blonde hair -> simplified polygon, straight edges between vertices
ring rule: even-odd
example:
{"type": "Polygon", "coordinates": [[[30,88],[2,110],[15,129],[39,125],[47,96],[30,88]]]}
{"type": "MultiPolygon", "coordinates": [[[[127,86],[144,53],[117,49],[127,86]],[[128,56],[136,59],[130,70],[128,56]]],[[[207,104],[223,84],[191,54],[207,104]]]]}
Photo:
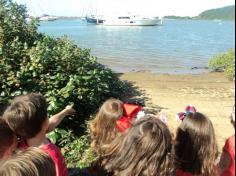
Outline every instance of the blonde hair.
{"type": "Polygon", "coordinates": [[[173,171],[172,152],[172,138],[169,130],[167,126],[161,121],[155,118],[147,117],[137,122],[126,132],[120,136],[116,138],[114,142],[110,145],[103,147],[104,154],[101,158],[101,162],[106,171],[116,176],[164,176],[171,175],[173,171]]]}
{"type": "Polygon", "coordinates": [[[92,147],[96,154],[101,155],[100,150],[102,145],[108,144],[116,138],[118,134],[118,131],[116,125],[116,121],[123,116],[123,104],[124,103],[119,100],[115,99],[109,99],[102,105],[94,120],[93,119],[90,123],[90,133],[92,140],[92,147]]]}
{"type": "Polygon", "coordinates": [[[1,161],[0,166],[0,175],[3,176],[56,176],[56,171],[54,163],[52,159],[45,153],[39,149],[37,148],[30,148],[26,150],[18,153],[7,160],[1,161]]]}

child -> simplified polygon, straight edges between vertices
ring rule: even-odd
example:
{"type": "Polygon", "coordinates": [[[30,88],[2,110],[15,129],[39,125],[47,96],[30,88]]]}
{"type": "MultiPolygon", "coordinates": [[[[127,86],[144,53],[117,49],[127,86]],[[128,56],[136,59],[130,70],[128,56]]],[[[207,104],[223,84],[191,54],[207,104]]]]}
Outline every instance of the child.
{"type": "Polygon", "coordinates": [[[121,176],[170,176],[173,170],[172,159],[171,150],[172,152],[172,141],[170,131],[164,123],[158,119],[154,118],[148,118],[148,117],[140,120],[135,123],[127,132],[116,138],[114,142],[109,145],[103,148],[105,154],[101,158],[102,164],[108,173],[113,173],[110,175],[121,176]]]}
{"type": "Polygon", "coordinates": [[[1,116],[0,119],[0,160],[3,160],[7,158],[12,155],[12,153],[16,150],[17,146],[17,138],[14,133],[10,128],[3,118],[1,116]]]}
{"type": "MultiPolygon", "coordinates": [[[[220,162],[219,162],[218,166],[220,175],[223,176],[235,176],[235,135],[234,135],[227,140],[225,145],[223,151],[220,162]]],[[[233,110],[231,117],[231,122],[235,129],[235,107],[234,105],[233,110]]]]}
{"type": "Polygon", "coordinates": [[[200,113],[195,112],[196,108],[189,108],[193,110],[186,111],[186,113],[181,119],[183,121],[177,131],[176,139],[175,144],[175,164],[177,169],[176,172],[176,176],[184,176],[201,175],[208,176],[215,175],[215,162],[217,158],[218,153],[218,149],[216,140],[215,133],[213,126],[211,122],[207,117],[200,113]]]}
{"type": "Polygon", "coordinates": [[[10,158],[1,162],[0,165],[0,175],[3,176],[56,176],[56,172],[54,164],[51,158],[45,153],[39,149],[37,148],[30,148],[25,151],[18,153],[10,158]]]}
{"type": "MultiPolygon", "coordinates": [[[[46,138],[46,134],[49,128],[49,119],[47,115],[47,106],[46,99],[40,94],[34,93],[29,94],[21,96],[15,98],[5,112],[4,117],[11,128],[18,135],[25,139],[21,142],[20,147],[22,149],[26,149],[29,147],[38,147],[51,156],[56,166],[57,176],[67,176],[68,174],[64,157],[62,155],[59,149],[46,138]]],[[[66,117],[66,110],[64,114],[66,117]]]]}
{"type": "Polygon", "coordinates": [[[130,127],[133,120],[134,120],[135,114],[136,116],[140,110],[141,112],[141,107],[135,105],[125,104],[119,100],[115,99],[109,99],[102,105],[94,120],[90,122],[90,132],[92,139],[92,147],[97,154],[100,155],[100,149],[102,145],[108,144],[116,138],[119,133],[122,133],[130,127]]]}

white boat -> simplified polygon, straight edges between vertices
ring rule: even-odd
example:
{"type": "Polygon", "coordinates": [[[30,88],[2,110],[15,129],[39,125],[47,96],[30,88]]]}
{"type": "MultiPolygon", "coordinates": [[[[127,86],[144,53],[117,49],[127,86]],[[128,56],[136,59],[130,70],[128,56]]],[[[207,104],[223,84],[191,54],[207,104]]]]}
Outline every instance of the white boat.
{"type": "Polygon", "coordinates": [[[117,16],[119,17],[105,19],[103,23],[103,25],[108,26],[156,26],[162,24],[162,20],[157,17],[150,18],[146,18],[137,16],[117,16]]]}
{"type": "Polygon", "coordinates": [[[39,21],[54,21],[58,19],[58,17],[47,15],[46,14],[44,15],[40,17],[39,16],[39,21]]]}

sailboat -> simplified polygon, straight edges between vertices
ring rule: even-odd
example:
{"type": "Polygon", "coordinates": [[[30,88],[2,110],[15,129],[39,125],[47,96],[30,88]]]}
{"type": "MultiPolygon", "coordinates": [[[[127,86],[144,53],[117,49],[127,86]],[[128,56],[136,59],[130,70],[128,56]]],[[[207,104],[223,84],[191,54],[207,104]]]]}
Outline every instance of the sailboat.
{"type": "Polygon", "coordinates": [[[93,15],[89,15],[88,17],[88,14],[85,18],[85,19],[88,24],[97,24],[95,25],[103,24],[105,20],[101,17],[103,16],[93,15]]]}
{"type": "Polygon", "coordinates": [[[91,24],[100,25],[104,23],[104,20],[102,15],[97,15],[99,14],[98,11],[98,0],[97,3],[94,4],[94,1],[90,0],[87,12],[85,16],[85,21],[86,19],[87,24],[91,24]]]}

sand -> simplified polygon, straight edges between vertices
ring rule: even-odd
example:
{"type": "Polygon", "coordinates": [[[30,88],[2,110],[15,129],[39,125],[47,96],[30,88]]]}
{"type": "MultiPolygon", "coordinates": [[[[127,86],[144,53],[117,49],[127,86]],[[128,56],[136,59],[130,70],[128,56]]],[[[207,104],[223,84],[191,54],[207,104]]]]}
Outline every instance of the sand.
{"type": "Polygon", "coordinates": [[[195,105],[198,111],[207,115],[212,121],[215,128],[220,151],[223,146],[226,139],[234,134],[234,129],[230,123],[229,114],[230,116],[235,99],[234,95],[235,89],[234,82],[230,81],[225,77],[223,73],[211,73],[196,75],[159,75],[153,74],[146,72],[140,72],[136,73],[128,73],[121,75],[121,79],[131,82],[140,89],[143,90],[144,94],[143,96],[149,99],[145,102],[149,106],[159,106],[166,110],[168,114],[168,125],[174,134],[178,126],[181,122],[177,120],[176,115],[179,112],[183,111],[186,106],[190,104],[195,105]]]}

